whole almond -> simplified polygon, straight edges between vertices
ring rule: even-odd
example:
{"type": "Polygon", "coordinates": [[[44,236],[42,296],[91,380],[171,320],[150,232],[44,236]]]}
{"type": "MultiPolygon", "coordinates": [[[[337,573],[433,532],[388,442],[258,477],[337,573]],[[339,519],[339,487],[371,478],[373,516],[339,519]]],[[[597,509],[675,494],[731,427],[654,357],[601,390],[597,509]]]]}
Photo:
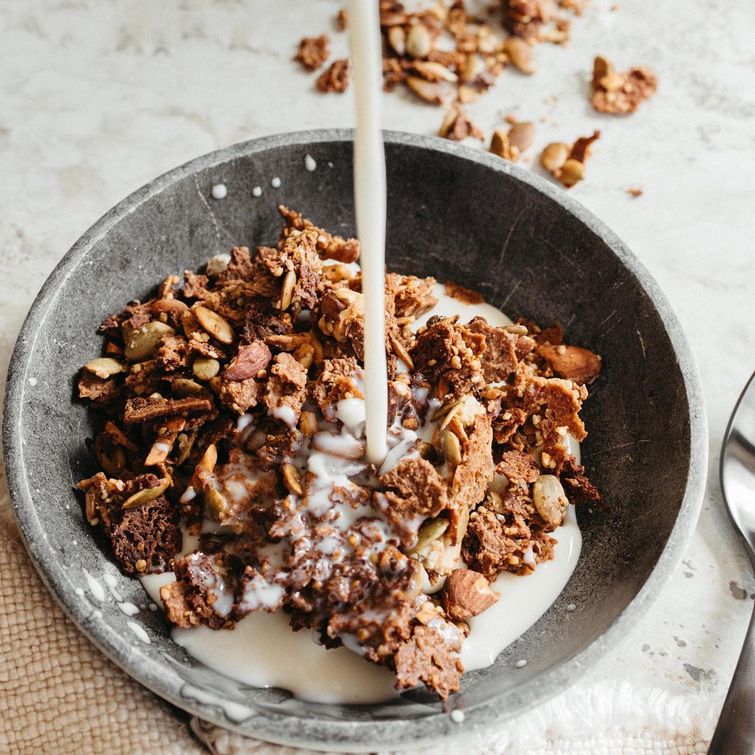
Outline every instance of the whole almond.
{"type": "Polygon", "coordinates": [[[406,50],[409,55],[414,58],[425,58],[429,53],[432,46],[432,42],[429,31],[424,24],[415,24],[409,30],[406,41],[406,50]]]}
{"type": "Polygon", "coordinates": [[[535,131],[533,122],[523,121],[512,125],[508,133],[509,143],[518,149],[520,153],[528,149],[534,141],[535,131]]]}
{"type": "Polygon", "coordinates": [[[257,339],[250,344],[239,347],[237,354],[225,371],[223,377],[229,381],[239,382],[256,376],[259,371],[266,369],[272,358],[271,349],[261,340],[257,339]]]}
{"type": "Polygon", "coordinates": [[[532,47],[519,37],[514,36],[510,36],[503,42],[503,49],[513,64],[522,72],[529,75],[534,73],[536,69],[534,63],[532,47]]]}
{"type": "Polygon", "coordinates": [[[455,570],[447,577],[444,590],[444,606],[447,616],[454,621],[465,621],[474,616],[478,615],[497,602],[499,595],[492,590],[486,578],[481,573],[463,568],[455,570]]]}

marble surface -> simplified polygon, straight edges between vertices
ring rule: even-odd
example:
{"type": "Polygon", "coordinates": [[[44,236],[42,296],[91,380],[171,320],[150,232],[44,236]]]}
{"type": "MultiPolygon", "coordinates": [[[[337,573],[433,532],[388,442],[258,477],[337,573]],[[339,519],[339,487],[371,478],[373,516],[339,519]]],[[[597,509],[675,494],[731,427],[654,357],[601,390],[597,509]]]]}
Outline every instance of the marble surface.
{"type": "MultiPolygon", "coordinates": [[[[686,0],[682,18],[679,4],[645,2],[596,0],[575,24],[568,48],[539,47],[537,75],[530,78],[506,70],[495,89],[468,108],[473,120],[488,133],[508,113],[537,122],[537,148],[554,139],[569,141],[598,127],[604,132],[587,167],[587,180],[571,192],[626,240],[655,276],[678,313],[697,358],[706,395],[710,427],[710,481],[699,526],[683,562],[650,612],[612,653],[588,673],[585,682],[622,678],[638,685],[691,696],[718,709],[734,667],[755,594],[755,580],[724,513],[717,481],[719,448],[728,415],[739,392],[755,366],[755,190],[751,179],[755,172],[755,68],[751,42],[755,5],[721,0],[686,0]],[[660,93],[633,116],[622,120],[595,114],[587,103],[592,56],[600,51],[621,66],[648,64],[660,75],[660,93]],[[625,193],[629,187],[644,189],[639,199],[625,193]]],[[[3,285],[0,289],[0,362],[3,377],[15,337],[34,295],[54,265],[80,234],[113,204],[156,175],[195,156],[246,138],[304,128],[353,125],[352,97],[318,94],[313,79],[291,61],[300,34],[330,31],[335,55],[346,53],[346,37],[334,31],[333,18],[341,3],[331,0],[204,2],[0,0],[0,39],[4,52],[0,75],[0,246],[4,255],[3,285]]],[[[400,93],[385,96],[385,127],[436,133],[443,112],[400,93]]]]}

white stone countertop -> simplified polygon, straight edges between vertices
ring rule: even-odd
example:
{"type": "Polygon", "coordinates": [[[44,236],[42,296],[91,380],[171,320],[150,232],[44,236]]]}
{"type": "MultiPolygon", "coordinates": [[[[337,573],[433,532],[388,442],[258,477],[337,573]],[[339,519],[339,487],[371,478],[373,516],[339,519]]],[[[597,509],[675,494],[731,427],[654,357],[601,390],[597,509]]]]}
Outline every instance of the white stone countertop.
{"type": "MultiPolygon", "coordinates": [[[[603,133],[587,166],[587,179],[571,192],[624,239],[658,280],[679,316],[696,357],[703,382],[710,425],[710,480],[699,525],[683,562],[645,618],[583,681],[623,678],[632,683],[704,699],[713,710],[721,705],[753,604],[755,580],[725,515],[717,479],[719,449],[729,412],[755,364],[755,62],[752,45],[755,7],[750,1],[686,0],[682,3],[619,0],[616,11],[609,0],[597,0],[573,24],[572,40],[566,49],[543,44],[537,50],[538,72],[531,78],[507,69],[493,90],[467,108],[473,120],[488,133],[508,113],[537,122],[536,150],[551,140],[570,140],[600,127],[603,133]],[[594,114],[587,99],[592,57],[601,52],[622,68],[647,64],[660,76],[660,92],[625,120],[594,114]],[[644,190],[638,199],[625,193],[632,186],[644,190]]],[[[300,35],[329,31],[335,55],[345,54],[347,39],[332,26],[339,0],[181,2],[0,0],[0,247],[4,256],[0,297],[0,357],[3,378],[14,340],[33,298],[54,265],[84,230],[120,199],[159,174],[194,157],[241,140],[282,131],[353,125],[352,95],[322,95],[314,90],[314,78],[291,61],[300,35]]],[[[443,112],[398,92],[384,97],[386,128],[436,133],[443,112]]]]}

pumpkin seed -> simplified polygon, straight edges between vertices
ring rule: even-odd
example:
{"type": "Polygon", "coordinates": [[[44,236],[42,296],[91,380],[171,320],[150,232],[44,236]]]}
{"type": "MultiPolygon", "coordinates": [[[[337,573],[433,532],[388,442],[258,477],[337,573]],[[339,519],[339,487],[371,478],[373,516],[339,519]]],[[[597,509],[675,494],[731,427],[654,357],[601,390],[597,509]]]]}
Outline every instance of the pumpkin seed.
{"type": "Polygon", "coordinates": [[[284,463],[281,468],[284,483],[289,492],[299,496],[303,495],[303,490],[299,474],[296,468],[292,465],[288,463],[284,463]]]}
{"type": "Polygon", "coordinates": [[[307,436],[311,436],[318,432],[319,428],[316,416],[314,412],[308,410],[302,412],[300,419],[299,426],[302,433],[307,436]]]}
{"type": "Polygon", "coordinates": [[[406,51],[406,32],[402,26],[391,26],[388,31],[388,40],[390,45],[399,56],[403,56],[406,51]]]}
{"type": "Polygon", "coordinates": [[[203,386],[195,381],[187,378],[178,378],[171,383],[173,397],[182,398],[200,393],[205,390],[203,386]]]}
{"type": "Polygon", "coordinates": [[[284,278],[281,290],[280,308],[283,312],[291,305],[295,288],[297,281],[297,276],[293,270],[289,270],[286,274],[284,278]]]}
{"type": "Polygon", "coordinates": [[[220,364],[218,360],[211,358],[200,357],[194,360],[192,367],[192,371],[195,377],[200,380],[205,381],[209,380],[216,376],[219,372],[220,364]]]}
{"type": "Polygon", "coordinates": [[[518,149],[520,153],[528,149],[533,144],[535,133],[535,129],[532,122],[524,121],[513,124],[508,133],[509,143],[518,149]]]}
{"type": "Polygon", "coordinates": [[[126,341],[125,356],[128,360],[134,362],[145,361],[151,357],[158,342],[165,336],[174,335],[174,329],[166,324],[158,321],[152,321],[132,331],[126,341]]]}
{"type": "Polygon", "coordinates": [[[432,46],[432,42],[428,28],[423,24],[415,24],[409,30],[406,41],[406,50],[409,56],[416,58],[425,58],[429,53],[432,46]]]}
{"type": "Polygon", "coordinates": [[[122,372],[126,371],[126,366],[112,358],[106,357],[92,359],[84,365],[83,369],[94,374],[99,378],[106,379],[122,372]]]}
{"type": "Polygon", "coordinates": [[[192,310],[202,328],[217,340],[222,343],[229,345],[233,343],[235,335],[232,327],[228,321],[216,312],[201,305],[195,305],[192,310]]]}
{"type": "Polygon", "coordinates": [[[445,459],[454,467],[459,465],[462,459],[461,452],[461,445],[459,439],[451,430],[446,430],[441,433],[440,439],[442,452],[445,459]]]}
{"type": "Polygon", "coordinates": [[[510,36],[503,42],[503,50],[517,69],[526,74],[534,74],[535,68],[531,46],[522,39],[515,36],[510,36]]]}
{"type": "Polygon", "coordinates": [[[196,439],[196,432],[190,433],[180,433],[177,439],[178,454],[176,458],[176,465],[179,466],[186,461],[190,454],[196,439]]]}
{"type": "Polygon", "coordinates": [[[564,163],[559,172],[557,177],[562,184],[568,188],[573,186],[584,178],[584,164],[574,159],[567,159],[564,163]]]}
{"type": "Polygon", "coordinates": [[[562,167],[568,158],[569,152],[569,147],[566,143],[557,142],[546,145],[541,155],[540,160],[543,167],[550,172],[554,173],[562,167]]]}
{"type": "Polygon", "coordinates": [[[443,104],[445,94],[447,90],[441,82],[431,82],[417,76],[407,76],[405,83],[414,94],[427,102],[438,105],[443,104]]]}
{"type": "Polygon", "coordinates": [[[504,330],[514,335],[527,335],[528,331],[527,327],[521,324],[512,324],[504,326],[504,330]]]}
{"type": "Polygon", "coordinates": [[[154,500],[164,493],[171,483],[170,479],[164,479],[155,487],[141,489],[130,496],[124,502],[122,506],[123,510],[128,510],[149,502],[154,500]]]}
{"type": "Polygon", "coordinates": [[[533,485],[533,502],[538,513],[548,526],[555,529],[562,523],[564,515],[569,503],[559,479],[553,475],[541,475],[533,485]]]}
{"type": "Polygon", "coordinates": [[[434,541],[438,540],[445,532],[449,525],[448,519],[443,518],[427,519],[421,526],[418,532],[416,543],[409,552],[423,555],[429,545],[434,541]]]}
{"type": "Polygon", "coordinates": [[[409,369],[411,373],[414,369],[414,364],[412,359],[405,347],[398,339],[391,335],[389,338],[395,354],[409,369]]]}
{"type": "Polygon", "coordinates": [[[205,503],[211,510],[215,514],[216,518],[220,518],[226,511],[228,507],[226,499],[218,490],[213,487],[210,487],[204,490],[204,499],[205,503]]]}
{"type": "Polygon", "coordinates": [[[458,76],[449,69],[441,64],[433,61],[420,61],[413,64],[414,70],[421,76],[429,81],[444,81],[454,83],[458,81],[458,76]]]}

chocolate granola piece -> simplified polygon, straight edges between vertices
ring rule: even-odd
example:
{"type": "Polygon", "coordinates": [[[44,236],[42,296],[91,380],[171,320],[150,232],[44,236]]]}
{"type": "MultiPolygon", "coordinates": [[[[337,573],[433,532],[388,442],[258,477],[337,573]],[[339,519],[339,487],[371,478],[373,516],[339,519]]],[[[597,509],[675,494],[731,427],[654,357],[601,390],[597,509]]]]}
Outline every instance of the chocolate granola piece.
{"type": "Polygon", "coordinates": [[[440,128],[439,133],[440,137],[455,141],[461,141],[468,137],[472,137],[482,140],[484,136],[483,132],[473,123],[465,112],[459,106],[454,105],[445,116],[440,128]]]}
{"type": "Polygon", "coordinates": [[[185,585],[177,581],[161,586],[159,593],[167,620],[172,624],[181,628],[189,628],[198,626],[202,623],[199,615],[194,612],[187,598],[187,589],[185,585]]]}
{"type": "Polygon", "coordinates": [[[347,347],[346,352],[362,361],[364,354],[364,303],[363,294],[344,287],[327,291],[321,299],[321,316],[317,324],[321,331],[347,347]]]}
{"type": "Polygon", "coordinates": [[[346,91],[349,81],[349,64],[348,59],[337,59],[319,76],[316,82],[317,88],[322,92],[327,93],[332,92],[341,94],[346,91]]]}
{"type": "Polygon", "coordinates": [[[263,401],[270,416],[292,428],[297,425],[303,404],[306,399],[307,370],[293,357],[289,353],[282,352],[276,356],[271,367],[265,395],[263,401]]]}
{"type": "Polygon", "coordinates": [[[112,526],[108,533],[114,554],[125,574],[132,576],[165,572],[169,570],[171,560],[182,548],[182,535],[180,527],[180,515],[178,507],[170,503],[165,496],[161,496],[136,507],[123,511],[120,520],[112,526]]]}
{"type": "Polygon", "coordinates": [[[562,378],[568,379],[580,384],[589,385],[600,375],[602,365],[600,356],[585,348],[561,344],[556,346],[548,345],[540,345],[537,349],[538,354],[546,360],[555,374],[562,378]]]}
{"type": "Polygon", "coordinates": [[[240,345],[235,356],[223,373],[223,380],[237,382],[256,377],[259,372],[266,370],[272,358],[271,351],[264,341],[256,339],[247,344],[240,345]]]}
{"type": "Polygon", "coordinates": [[[545,420],[551,420],[556,427],[565,427],[578,442],[583,441],[587,434],[583,422],[579,416],[579,411],[587,394],[585,387],[577,386],[570,381],[558,378],[549,379],[536,376],[529,379],[524,388],[525,409],[532,414],[543,408],[545,420]]]}
{"type": "Polygon", "coordinates": [[[221,383],[218,396],[220,401],[232,411],[241,415],[257,405],[261,397],[263,390],[263,384],[256,381],[255,378],[248,378],[240,381],[224,379],[221,383]]]}
{"type": "Polygon", "coordinates": [[[434,288],[437,281],[431,277],[421,278],[409,275],[401,275],[390,272],[387,276],[387,291],[392,294],[395,304],[395,318],[415,317],[427,311],[437,304],[437,299],[434,294],[434,288]]]}
{"type": "Polygon", "coordinates": [[[469,567],[482,573],[491,583],[503,570],[526,575],[531,572],[537,562],[552,559],[555,540],[549,536],[534,509],[524,496],[516,490],[504,494],[502,513],[496,513],[486,506],[479,506],[471,515],[462,546],[462,556],[469,567]]]}
{"type": "Polygon", "coordinates": [[[322,371],[318,378],[310,384],[309,390],[312,398],[318,405],[325,419],[332,422],[336,420],[336,404],[343,398],[364,398],[357,381],[363,380],[364,374],[362,369],[353,357],[344,358],[325,359],[322,371]]]}
{"type": "Polygon", "coordinates": [[[503,409],[493,421],[493,429],[495,442],[501,445],[508,443],[517,431],[528,420],[528,413],[519,408],[514,407],[503,409]]]}
{"type": "Polygon", "coordinates": [[[158,343],[154,353],[154,357],[159,367],[166,372],[172,372],[184,369],[188,367],[191,353],[191,348],[186,339],[180,336],[164,336],[158,343]]]}
{"type": "Polygon", "coordinates": [[[317,233],[316,248],[320,258],[333,260],[344,263],[354,262],[358,259],[360,251],[359,241],[354,238],[345,238],[332,234],[317,226],[299,213],[289,209],[285,205],[281,205],[277,208],[287,224],[283,232],[284,237],[294,230],[300,230],[314,229],[317,233]]]}
{"type": "Polygon", "coordinates": [[[272,335],[281,335],[293,333],[293,324],[289,313],[283,313],[274,307],[269,298],[256,297],[246,302],[245,321],[241,338],[242,343],[250,343],[259,339],[265,340],[272,335]]]}
{"type": "Polygon", "coordinates": [[[417,529],[424,519],[437,516],[440,512],[450,507],[447,485],[432,465],[424,459],[412,458],[402,460],[394,469],[380,477],[380,485],[387,490],[383,493],[377,493],[375,503],[394,527],[404,545],[411,546],[416,540],[417,529]]]}
{"type": "Polygon", "coordinates": [[[308,70],[312,71],[318,68],[326,61],[329,56],[329,39],[327,34],[323,34],[317,37],[304,37],[300,40],[297,54],[295,58],[308,70]]]}
{"type": "Polygon", "coordinates": [[[630,114],[636,111],[640,103],[654,95],[657,89],[657,78],[647,67],[635,67],[623,72],[616,72],[612,63],[602,56],[596,56],[593,66],[592,89],[592,103],[595,110],[599,112],[622,115],[630,114]]]}
{"type": "Polygon", "coordinates": [[[471,509],[484,498],[488,482],[492,479],[495,470],[492,455],[492,444],[493,436],[490,418],[478,403],[479,410],[472,420],[465,428],[466,439],[461,441],[462,456],[461,461],[455,468],[451,477],[449,497],[458,507],[465,506],[471,509]]]}
{"type": "Polygon", "coordinates": [[[224,554],[208,555],[200,552],[196,552],[175,560],[175,573],[183,595],[179,595],[179,588],[171,587],[167,590],[161,587],[161,595],[170,621],[177,619],[184,622],[178,626],[193,626],[200,623],[214,629],[231,628],[235,623],[232,611],[238,587],[238,581],[231,569],[229,560],[224,554]]]}
{"type": "Polygon", "coordinates": [[[88,400],[95,406],[105,406],[113,403],[120,397],[122,382],[113,377],[109,378],[102,378],[83,370],[77,384],[79,398],[88,400]]]}
{"type": "Polygon", "coordinates": [[[576,462],[573,457],[565,461],[561,473],[560,479],[569,500],[573,504],[598,504],[603,503],[603,498],[602,494],[598,488],[590,482],[585,473],[584,467],[576,462]]]}
{"type": "Polygon", "coordinates": [[[441,632],[430,626],[416,625],[410,639],[400,645],[394,657],[394,662],[398,689],[408,689],[423,683],[438,694],[442,699],[446,699],[452,693],[458,691],[463,668],[459,655],[461,647],[460,634],[458,640],[450,643],[441,632]]]}
{"type": "Polygon", "coordinates": [[[184,270],[184,282],[182,292],[185,298],[204,300],[209,296],[208,286],[209,280],[208,276],[203,274],[195,274],[192,270],[184,270]]]}
{"type": "Polygon", "coordinates": [[[517,336],[508,332],[503,328],[490,326],[483,317],[476,317],[466,326],[470,331],[485,336],[485,348],[480,358],[484,375],[487,382],[497,382],[505,380],[517,369],[519,359],[517,355],[517,336]]]}
{"type": "Polygon", "coordinates": [[[444,292],[451,297],[466,304],[480,304],[484,302],[484,297],[478,292],[460,285],[451,281],[447,281],[444,285],[444,292]]]}
{"type": "Polygon", "coordinates": [[[126,400],[123,419],[126,424],[137,424],[168,416],[185,416],[191,414],[213,412],[213,403],[210,398],[202,397],[190,397],[179,399],[151,398],[134,397],[126,400]]]}
{"type": "Polygon", "coordinates": [[[416,340],[410,352],[416,370],[423,374],[432,384],[436,396],[441,398],[450,393],[458,395],[471,392],[482,387],[484,380],[482,371],[481,358],[485,348],[485,338],[456,322],[457,318],[449,318],[441,319],[431,318],[427,325],[417,333],[416,340]]]}
{"type": "Polygon", "coordinates": [[[507,451],[502,454],[501,460],[496,467],[497,473],[505,476],[513,485],[522,484],[530,484],[535,482],[538,478],[540,474],[540,470],[537,464],[532,457],[519,451],[507,451]]]}

